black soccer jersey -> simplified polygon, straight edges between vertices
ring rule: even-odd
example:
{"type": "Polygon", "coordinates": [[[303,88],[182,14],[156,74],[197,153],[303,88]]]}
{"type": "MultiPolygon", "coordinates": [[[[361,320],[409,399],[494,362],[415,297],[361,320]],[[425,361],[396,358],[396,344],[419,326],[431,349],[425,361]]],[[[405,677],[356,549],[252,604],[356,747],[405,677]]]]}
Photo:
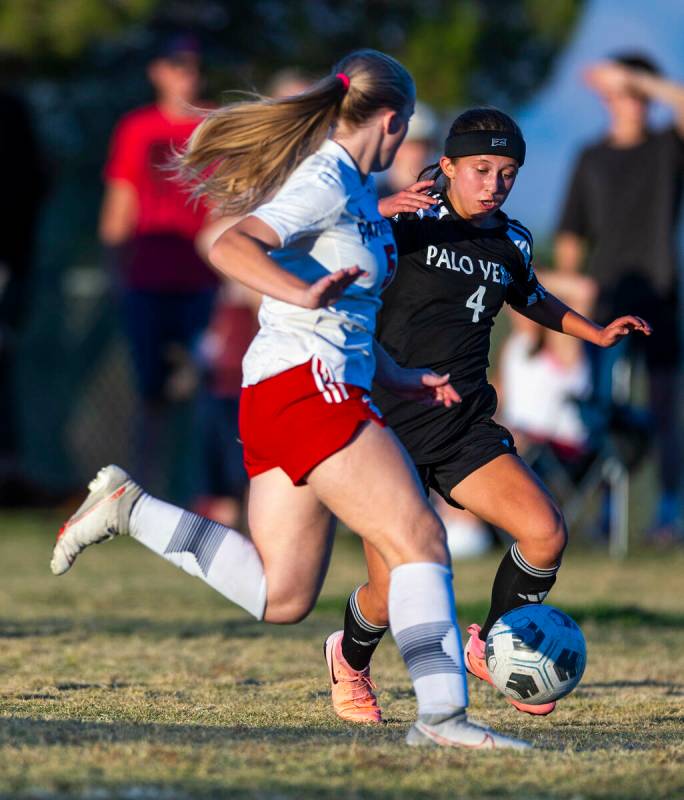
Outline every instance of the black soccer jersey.
{"type": "Polygon", "coordinates": [[[397,274],[383,296],[383,307],[378,318],[377,338],[390,355],[403,367],[429,367],[440,373],[449,373],[451,382],[466,400],[459,408],[427,407],[412,401],[402,400],[375,384],[373,392],[374,399],[417,463],[430,463],[449,454],[449,433],[459,433],[467,423],[470,405],[468,398],[487,385],[486,370],[489,365],[490,334],[494,319],[504,302],[519,307],[525,307],[546,296],[532,269],[532,236],[526,228],[499,211],[494,218],[501,224],[485,230],[459,218],[445,194],[436,196],[440,202],[424,212],[401,215],[392,222],[399,255],[397,274]]]}

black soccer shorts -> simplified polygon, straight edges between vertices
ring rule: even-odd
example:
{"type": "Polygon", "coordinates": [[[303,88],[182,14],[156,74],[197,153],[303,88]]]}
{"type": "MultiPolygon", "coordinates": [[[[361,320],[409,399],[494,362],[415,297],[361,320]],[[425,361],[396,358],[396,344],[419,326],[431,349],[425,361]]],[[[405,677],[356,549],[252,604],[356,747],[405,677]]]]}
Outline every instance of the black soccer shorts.
{"type": "Polygon", "coordinates": [[[453,445],[452,454],[437,463],[415,465],[427,495],[431,488],[450,505],[457,508],[464,508],[450,497],[450,491],[469,475],[499,456],[506,454],[517,454],[513,436],[507,428],[498,424],[489,416],[482,416],[472,421],[462,433],[450,440],[449,445],[453,445]]]}

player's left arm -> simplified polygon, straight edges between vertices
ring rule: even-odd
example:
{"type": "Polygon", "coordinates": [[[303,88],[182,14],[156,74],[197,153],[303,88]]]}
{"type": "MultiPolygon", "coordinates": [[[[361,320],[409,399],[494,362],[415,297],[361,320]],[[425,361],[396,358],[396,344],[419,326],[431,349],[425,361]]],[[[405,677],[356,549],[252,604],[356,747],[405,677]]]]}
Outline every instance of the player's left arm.
{"type": "Polygon", "coordinates": [[[423,404],[436,406],[443,405],[448,407],[461,402],[461,397],[449,382],[449,375],[440,375],[429,369],[418,368],[414,369],[400,367],[378,342],[374,339],[374,353],[376,361],[375,381],[384,388],[396,395],[406,399],[410,399],[423,404]]]}
{"type": "Polygon", "coordinates": [[[566,334],[602,347],[610,347],[616,344],[619,340],[633,332],[639,332],[645,335],[651,335],[651,326],[642,318],[630,315],[617,318],[604,328],[576,311],[546,289],[539,282],[533,266],[533,245],[531,233],[516,221],[509,223],[513,231],[523,231],[525,235],[522,241],[516,242],[518,259],[517,269],[512,263],[514,278],[507,290],[507,300],[517,312],[534,322],[552,330],[566,334]]]}
{"type": "Polygon", "coordinates": [[[637,316],[630,315],[619,317],[604,327],[576,312],[552,294],[545,292],[545,296],[526,308],[516,307],[516,311],[531,320],[549,329],[564,333],[602,347],[611,347],[630,333],[639,332],[647,336],[651,334],[652,330],[648,322],[637,316]]]}

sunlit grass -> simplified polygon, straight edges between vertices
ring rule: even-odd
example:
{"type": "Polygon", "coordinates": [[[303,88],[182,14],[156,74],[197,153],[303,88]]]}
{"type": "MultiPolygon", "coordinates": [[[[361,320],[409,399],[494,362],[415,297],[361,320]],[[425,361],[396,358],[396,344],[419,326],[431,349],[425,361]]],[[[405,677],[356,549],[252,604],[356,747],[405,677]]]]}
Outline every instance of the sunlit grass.
{"type": "MultiPolygon", "coordinates": [[[[637,554],[621,565],[600,553],[569,552],[552,601],[569,611],[582,626],[588,642],[589,662],[582,685],[550,717],[537,720],[515,713],[490,687],[471,682],[473,715],[508,732],[531,739],[540,749],[528,754],[482,754],[409,749],[402,741],[415,712],[408,676],[389,636],[380,648],[374,669],[387,722],[383,727],[353,727],[338,721],[330,709],[321,646],[326,633],[340,626],[346,594],[364,575],[359,548],[352,537],[341,537],[319,606],[307,621],[295,627],[262,627],[205,587],[128,540],[110,542],[87,553],[69,575],[56,580],[47,569],[56,520],[18,514],[0,518],[0,797],[71,797],[438,798],[673,798],[684,796],[682,725],[684,721],[683,554],[637,554]]],[[[455,566],[461,623],[482,619],[498,556],[455,566]]]]}

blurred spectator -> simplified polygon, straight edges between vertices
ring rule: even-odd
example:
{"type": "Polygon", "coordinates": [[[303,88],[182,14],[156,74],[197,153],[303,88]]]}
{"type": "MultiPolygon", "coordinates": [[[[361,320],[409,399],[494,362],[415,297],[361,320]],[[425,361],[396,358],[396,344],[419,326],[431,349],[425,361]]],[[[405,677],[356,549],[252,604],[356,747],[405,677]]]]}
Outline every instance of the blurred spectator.
{"type": "Polygon", "coordinates": [[[167,168],[174,149],[180,149],[201,119],[193,105],[197,100],[200,87],[200,55],[197,41],[189,35],[176,35],[165,40],[148,67],[148,77],[156,93],[156,103],[127,113],[115,129],[104,174],[106,185],[100,220],[100,237],[108,250],[118,285],[125,332],[128,338],[141,406],[138,425],[135,465],[136,476],[156,491],[167,492],[163,452],[170,430],[169,412],[171,401],[178,399],[177,381],[171,383],[178,348],[188,349],[207,327],[219,279],[196,251],[193,241],[204,223],[206,208],[189,203],[184,190],[172,181],[167,168]]]}
{"type": "Polygon", "coordinates": [[[315,80],[311,75],[296,67],[285,68],[276,72],[269,81],[266,88],[266,96],[277,98],[290,97],[299,94],[307,90],[315,80]]]}
{"type": "MultiPolygon", "coordinates": [[[[549,443],[565,457],[581,454],[589,445],[589,431],[582,418],[578,400],[588,398],[592,390],[590,365],[584,343],[579,340],[543,327],[513,311],[508,311],[512,326],[512,333],[503,345],[498,364],[497,392],[500,398],[502,423],[514,432],[517,447],[523,455],[530,445],[539,442],[549,443]]],[[[574,274],[549,273],[537,270],[538,279],[553,294],[584,316],[591,316],[597,292],[596,284],[591,278],[574,274]]]]}
{"type": "MultiPolygon", "coordinates": [[[[677,497],[681,460],[677,430],[677,369],[680,358],[677,321],[678,285],[675,234],[684,176],[684,86],[662,77],[654,63],[640,54],[624,54],[591,66],[584,75],[588,86],[598,93],[608,112],[608,127],[604,139],[583,149],[575,166],[558,228],[555,250],[556,267],[563,272],[577,272],[585,260],[587,271],[600,284],[596,319],[602,323],[621,313],[638,314],[653,323],[654,333],[650,338],[631,337],[624,346],[643,348],[649,377],[649,403],[654,423],[662,494],[651,534],[658,538],[675,536],[679,510],[677,497]],[[673,107],[674,125],[658,132],[648,125],[649,101],[658,100],[673,107]]],[[[608,408],[611,401],[613,367],[625,350],[620,347],[596,352],[596,389],[608,408]]]]}
{"type": "Polygon", "coordinates": [[[209,327],[201,339],[194,355],[202,377],[197,406],[199,458],[197,473],[198,483],[198,496],[194,504],[194,511],[232,528],[239,525],[248,478],[243,463],[242,447],[239,441],[238,420],[239,399],[242,380],[242,359],[258,328],[256,310],[260,302],[260,296],[242,285],[229,280],[221,289],[209,327]]]}
{"type": "Polygon", "coordinates": [[[384,172],[377,175],[378,192],[381,198],[404,189],[416,182],[421,171],[429,164],[433,162],[439,131],[438,119],[430,107],[421,101],[416,101],[415,111],[409,122],[408,132],[396,155],[390,168],[384,172]]]}
{"type": "Polygon", "coordinates": [[[16,348],[29,305],[30,273],[32,268],[39,210],[47,188],[46,174],[25,104],[18,95],[2,90],[0,94],[0,149],[5,154],[3,173],[5,188],[0,197],[0,212],[3,222],[3,230],[0,239],[0,505],[29,505],[47,501],[47,495],[31,483],[22,472],[20,437],[16,410],[14,385],[16,348]]]}

